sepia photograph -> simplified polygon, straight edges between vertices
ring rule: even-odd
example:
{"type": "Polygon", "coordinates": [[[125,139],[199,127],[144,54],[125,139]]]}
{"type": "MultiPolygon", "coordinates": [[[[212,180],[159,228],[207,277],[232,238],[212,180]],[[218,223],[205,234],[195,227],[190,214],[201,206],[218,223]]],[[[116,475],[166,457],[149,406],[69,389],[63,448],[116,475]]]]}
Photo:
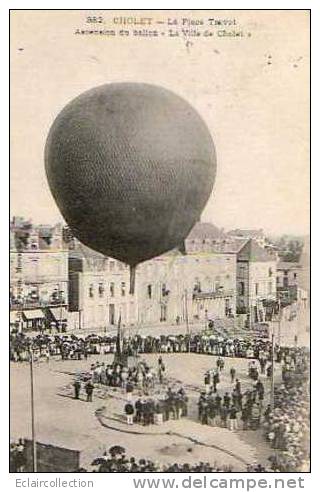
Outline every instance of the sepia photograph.
{"type": "Polygon", "coordinates": [[[310,473],[310,10],[18,10],[10,10],[10,338],[10,473],[310,473]]]}

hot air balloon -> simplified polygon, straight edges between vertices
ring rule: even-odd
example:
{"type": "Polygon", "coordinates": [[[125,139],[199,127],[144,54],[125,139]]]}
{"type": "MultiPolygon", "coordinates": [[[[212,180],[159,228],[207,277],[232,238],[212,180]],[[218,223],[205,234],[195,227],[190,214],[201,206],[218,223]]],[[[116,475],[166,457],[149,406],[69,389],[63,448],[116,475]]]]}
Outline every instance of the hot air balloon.
{"type": "Polygon", "coordinates": [[[47,177],[52,194],[64,218],[76,237],[87,246],[103,254],[130,265],[130,293],[134,290],[135,267],[140,263],[180,246],[200,216],[203,209],[212,191],[216,172],[216,156],[213,141],[205,123],[189,103],[171,91],[154,85],[138,83],[114,83],[100,86],[84,92],[64,107],[53,123],[48,135],[45,148],[45,164],[47,177]]]}

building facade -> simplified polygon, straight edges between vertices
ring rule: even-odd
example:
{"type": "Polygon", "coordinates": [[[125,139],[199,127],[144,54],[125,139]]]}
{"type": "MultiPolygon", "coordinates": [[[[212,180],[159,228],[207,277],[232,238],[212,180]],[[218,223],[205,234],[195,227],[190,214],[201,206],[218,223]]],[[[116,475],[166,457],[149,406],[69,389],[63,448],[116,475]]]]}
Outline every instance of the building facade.
{"type": "Polygon", "coordinates": [[[235,315],[236,301],[235,285],[236,281],[236,256],[231,254],[211,253],[198,253],[182,255],[176,251],[139,265],[137,273],[137,288],[139,320],[139,324],[178,324],[182,322],[196,323],[235,315]]]}
{"type": "Polygon", "coordinates": [[[130,275],[128,266],[114,259],[105,257],[78,243],[74,249],[69,251],[69,308],[70,312],[69,323],[73,329],[85,330],[94,329],[107,332],[118,324],[121,315],[121,325],[130,327],[136,323],[137,317],[137,309],[136,296],[129,295],[129,283],[130,275]]]}
{"type": "Polygon", "coordinates": [[[231,254],[195,254],[183,255],[176,251],[171,252],[143,263],[137,266],[135,291],[134,295],[129,295],[129,268],[122,263],[95,253],[81,245],[80,250],[71,252],[69,258],[69,308],[72,314],[72,327],[85,330],[92,329],[102,330],[107,332],[118,323],[120,316],[122,325],[128,327],[159,326],[177,324],[188,321],[190,324],[234,315],[236,310],[236,256],[231,254]]]}
{"type": "Polygon", "coordinates": [[[276,279],[277,275],[276,266],[276,258],[263,248],[258,245],[254,240],[250,239],[240,248],[237,254],[237,313],[246,315],[249,323],[265,322],[267,319],[268,304],[272,305],[277,298],[276,279]]]}
{"type": "Polygon", "coordinates": [[[54,226],[41,226],[35,227],[31,222],[19,217],[12,219],[10,230],[10,328],[17,330],[39,330],[53,327],[60,331],[67,328],[68,286],[68,252],[62,241],[62,226],[58,224],[54,226]]]}
{"type": "Polygon", "coordinates": [[[301,288],[301,284],[303,284],[303,269],[300,263],[294,262],[278,262],[277,267],[277,295],[283,308],[294,303],[297,301],[301,301],[306,305],[308,298],[308,294],[305,289],[301,288]]]}
{"type": "Polygon", "coordinates": [[[146,326],[160,327],[165,325],[198,324],[204,326],[210,321],[244,316],[249,324],[267,321],[268,304],[277,298],[277,276],[279,281],[275,257],[253,240],[229,237],[210,223],[197,223],[185,241],[183,252],[176,250],[138,265],[136,273],[135,295],[129,294],[130,274],[128,266],[114,259],[106,257],[87,248],[74,238],[68,229],[60,226],[32,226],[31,222],[18,218],[12,222],[10,239],[11,251],[11,282],[10,295],[11,323],[13,327],[19,326],[24,329],[35,329],[51,327],[79,330],[113,331],[121,318],[121,324],[129,329],[146,326]]]}

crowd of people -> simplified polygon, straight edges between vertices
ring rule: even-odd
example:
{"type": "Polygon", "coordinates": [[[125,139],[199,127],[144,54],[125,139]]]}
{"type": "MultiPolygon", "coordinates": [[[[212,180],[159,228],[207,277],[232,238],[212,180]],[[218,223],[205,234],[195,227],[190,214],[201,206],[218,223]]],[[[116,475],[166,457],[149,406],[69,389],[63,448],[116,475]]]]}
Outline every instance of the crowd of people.
{"type": "Polygon", "coordinates": [[[24,440],[20,438],[18,441],[14,441],[10,443],[10,464],[9,466],[10,472],[14,473],[19,472],[24,472],[25,470],[26,463],[25,446],[24,440]]]}
{"type": "Polygon", "coordinates": [[[127,417],[127,422],[130,426],[135,422],[144,425],[157,424],[159,425],[170,419],[179,419],[188,415],[188,397],[183,387],[180,387],[177,391],[169,387],[166,393],[163,397],[155,398],[139,398],[134,402],[128,401],[124,408],[125,413],[127,417]]]}
{"type": "MultiPolygon", "coordinates": [[[[162,464],[153,461],[149,459],[132,457],[128,458],[126,455],[126,451],[122,446],[114,445],[100,457],[94,459],[89,469],[82,467],[70,471],[78,473],[85,472],[112,473],[150,473],[154,472],[177,473],[226,473],[234,471],[232,465],[213,464],[206,462],[201,462],[194,464],[184,463],[162,464]]],[[[20,439],[16,442],[12,442],[10,446],[10,473],[21,473],[31,471],[27,469],[26,448],[23,439],[20,439]]],[[[247,464],[247,472],[266,472],[271,470],[257,463],[247,464]]]]}
{"type": "Polygon", "coordinates": [[[107,386],[124,388],[128,393],[132,392],[134,387],[146,391],[154,387],[156,377],[161,373],[161,376],[164,370],[164,364],[162,363],[161,367],[159,366],[157,373],[150,367],[149,367],[145,361],[139,361],[130,367],[128,365],[119,363],[113,364],[107,364],[99,361],[91,365],[91,376],[94,383],[100,383],[107,386]]]}
{"type": "Polygon", "coordinates": [[[163,381],[163,374],[165,370],[165,366],[160,355],[158,362],[158,367],[157,372],[152,368],[143,360],[138,360],[136,364],[129,367],[125,364],[121,363],[106,364],[102,362],[97,361],[91,365],[90,371],[78,374],[73,384],[74,390],[74,397],[79,400],[82,389],[86,394],[90,393],[91,398],[86,401],[92,401],[92,395],[95,385],[99,384],[110,387],[116,388],[120,388],[126,393],[128,401],[132,399],[132,394],[134,389],[141,390],[147,395],[150,389],[154,388],[156,379],[161,384],[163,381]]]}
{"type": "Polygon", "coordinates": [[[303,468],[309,460],[310,416],[310,409],[309,386],[308,382],[309,374],[309,354],[305,349],[297,348],[296,349],[286,350],[285,359],[282,372],[283,383],[275,389],[274,405],[274,409],[269,411],[265,416],[264,430],[266,438],[275,452],[270,458],[272,471],[287,472],[294,472],[303,468]]]}
{"type": "MultiPolygon", "coordinates": [[[[144,336],[137,334],[133,336],[123,337],[123,352],[129,355],[149,353],[179,353],[188,352],[226,357],[237,357],[258,359],[263,366],[271,359],[271,342],[263,339],[246,339],[236,338],[230,339],[215,335],[197,334],[189,335],[185,334],[175,335],[144,336]]],[[[31,337],[21,333],[11,334],[10,341],[10,359],[16,362],[28,360],[30,348],[36,357],[49,358],[53,356],[59,356],[63,359],[78,359],[86,358],[91,354],[107,354],[116,352],[117,336],[92,335],[84,336],[69,335],[63,334],[55,335],[41,334],[31,337]]],[[[285,356],[284,348],[276,345],[275,352],[278,360],[285,356]]]]}
{"type": "Polygon", "coordinates": [[[222,472],[226,473],[234,471],[231,465],[225,465],[211,464],[207,462],[201,462],[194,464],[185,463],[161,464],[150,459],[130,457],[127,457],[125,448],[118,446],[113,446],[100,457],[96,459],[92,462],[90,470],[82,469],[77,471],[107,473],[150,473],[154,472],[177,473],[175,472],[187,473],[192,472],[197,473],[203,473],[222,472]]]}
{"type": "MultiPolygon", "coordinates": [[[[183,388],[176,390],[168,388],[161,398],[152,398],[149,391],[157,381],[161,384],[164,380],[165,367],[161,355],[165,353],[190,352],[217,356],[216,366],[204,374],[204,388],[198,400],[198,418],[203,425],[227,427],[231,430],[253,430],[262,426],[264,434],[274,452],[270,459],[270,470],[278,472],[299,471],[308,458],[309,448],[309,349],[301,347],[285,347],[274,345],[274,360],[282,367],[282,384],[275,389],[273,406],[265,404],[265,388],[260,375],[272,376],[272,346],[270,341],[259,339],[225,339],[214,335],[196,334],[170,336],[147,336],[135,335],[123,339],[123,352],[128,355],[159,353],[157,368],[152,368],[138,359],[132,367],[119,363],[108,364],[100,361],[93,363],[86,377],[74,380],[74,396],[78,399],[83,389],[88,402],[92,401],[95,385],[99,384],[122,389],[127,398],[123,410],[129,426],[135,422],[143,425],[158,424],[171,418],[178,419],[188,415],[188,398],[183,388]],[[240,357],[248,359],[248,375],[252,382],[252,388],[244,390],[234,367],[228,368],[232,390],[219,392],[220,377],[225,368],[225,357],[240,357]],[[133,393],[135,389],[139,390],[139,397],[133,402],[133,393]]],[[[52,336],[43,334],[32,337],[19,333],[11,335],[10,357],[12,361],[19,362],[27,361],[31,350],[35,358],[43,358],[48,361],[53,357],[80,360],[94,354],[117,353],[117,337],[90,335],[84,337],[61,334],[52,336]]],[[[119,456],[102,457],[99,471],[107,472],[120,471],[202,471],[227,471],[203,462],[197,465],[175,464],[165,467],[160,467],[149,460],[128,459],[123,453],[119,456]]],[[[24,471],[23,457],[24,446],[21,440],[11,445],[10,460],[10,469],[24,471]]],[[[267,471],[262,465],[250,465],[248,471],[267,471]]]]}
{"type": "Polygon", "coordinates": [[[226,392],[221,397],[218,391],[218,386],[220,382],[220,374],[224,369],[224,361],[222,357],[218,357],[215,368],[207,371],[204,376],[204,382],[205,390],[201,392],[198,402],[198,416],[201,423],[206,425],[226,427],[232,430],[243,429],[241,430],[257,429],[260,425],[264,405],[263,404],[265,392],[264,384],[259,378],[259,372],[254,361],[249,361],[248,374],[254,381],[252,389],[243,391],[240,380],[236,376],[236,369],[231,366],[230,373],[230,378],[231,382],[234,386],[231,392],[226,392]]]}

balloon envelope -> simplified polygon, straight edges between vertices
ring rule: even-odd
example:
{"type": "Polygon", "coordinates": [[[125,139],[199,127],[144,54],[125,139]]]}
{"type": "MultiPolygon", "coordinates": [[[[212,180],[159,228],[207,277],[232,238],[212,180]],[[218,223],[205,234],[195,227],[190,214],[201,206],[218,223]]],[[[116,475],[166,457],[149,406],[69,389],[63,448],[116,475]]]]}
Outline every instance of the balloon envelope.
{"type": "Polygon", "coordinates": [[[111,256],[132,266],[161,254],[180,245],[200,216],[213,188],[216,170],[216,161],[214,145],[206,125],[189,103],[170,91],[153,85],[136,83],[116,83],[101,86],[87,91],[69,103],[56,118],[48,135],[45,151],[45,166],[50,189],[63,216],[77,238],[87,246],[107,256],[111,256]]]}

